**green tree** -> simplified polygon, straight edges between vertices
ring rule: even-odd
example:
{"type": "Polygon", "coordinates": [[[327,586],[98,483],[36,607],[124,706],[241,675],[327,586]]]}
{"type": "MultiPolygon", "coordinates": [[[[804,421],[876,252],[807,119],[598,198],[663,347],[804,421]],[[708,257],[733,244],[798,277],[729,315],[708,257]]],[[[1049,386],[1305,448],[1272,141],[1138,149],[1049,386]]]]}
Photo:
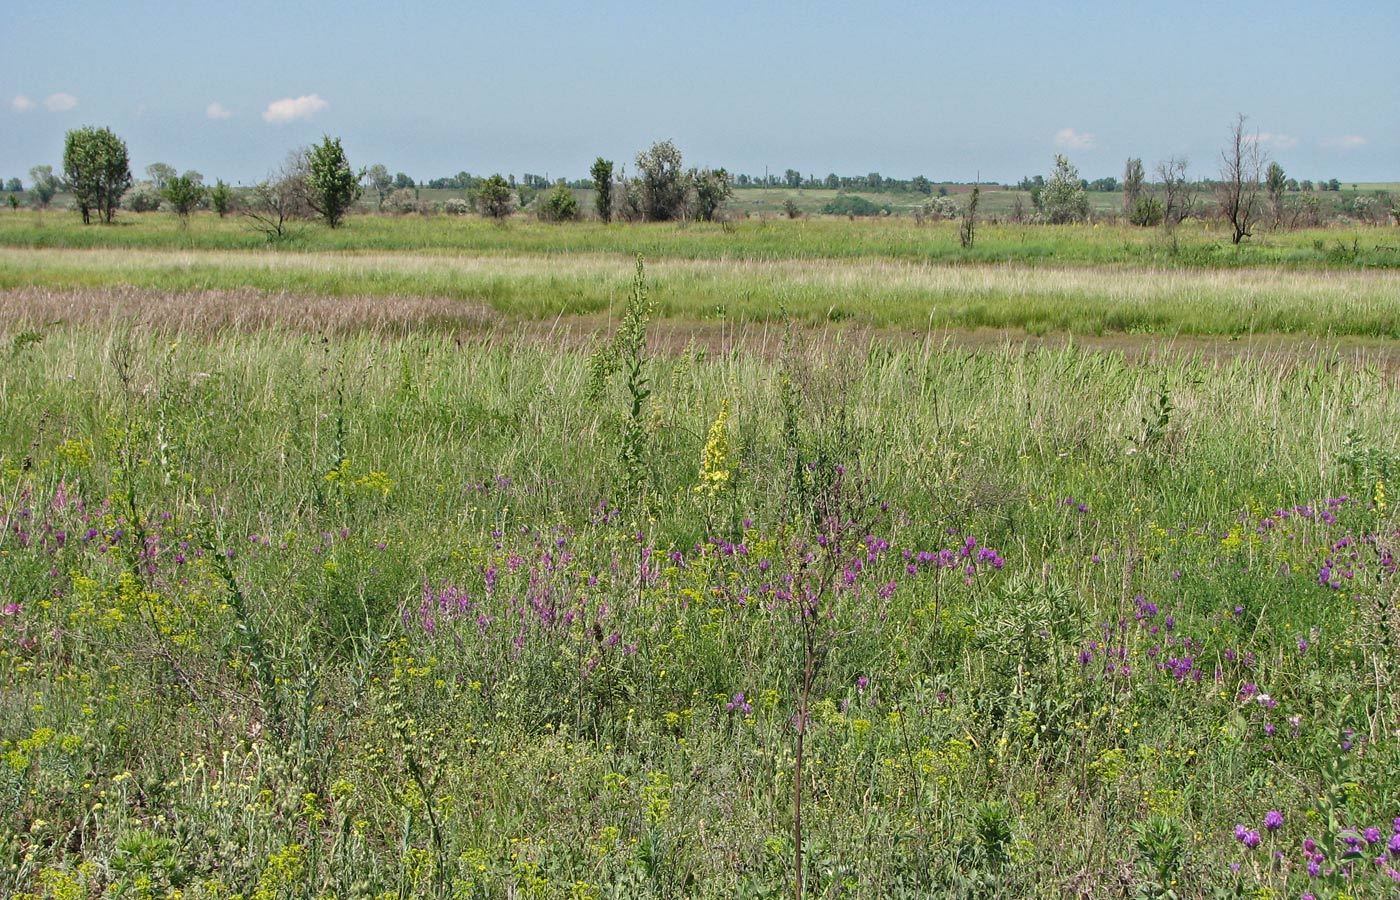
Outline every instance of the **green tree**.
{"type": "Polygon", "coordinates": [[[1040,206],[1047,220],[1053,224],[1058,224],[1084,221],[1088,215],[1088,200],[1077,169],[1062,154],[1056,154],[1054,171],[1040,194],[1040,206]]]}
{"type": "Polygon", "coordinates": [[[1280,164],[1275,161],[1268,164],[1265,177],[1265,185],[1270,201],[1274,227],[1278,227],[1284,221],[1284,193],[1287,188],[1287,179],[1284,171],[1280,164]]]}
{"type": "Polygon", "coordinates": [[[50,205],[60,186],[58,179],[54,176],[52,166],[43,165],[30,168],[31,192],[35,205],[40,208],[46,208],[50,205]]]}
{"type": "Polygon", "coordinates": [[[148,179],[157,191],[164,191],[171,180],[177,176],[177,169],[167,164],[158,162],[147,166],[145,171],[148,179]]]}
{"type": "Polygon", "coordinates": [[[384,209],[385,202],[394,187],[394,179],[383,164],[375,164],[366,171],[366,179],[377,196],[377,206],[380,211],[384,209]]]}
{"type": "Polygon", "coordinates": [[[509,183],[503,176],[497,173],[482,181],[477,187],[476,198],[478,209],[482,214],[490,217],[501,225],[514,209],[513,193],[509,183]]]}
{"type": "Polygon", "coordinates": [[[612,215],[613,162],[598,156],[590,169],[590,174],[595,192],[595,209],[600,220],[607,224],[611,221],[612,215]]]}
{"type": "Polygon", "coordinates": [[[918,175],[913,178],[910,183],[911,189],[916,192],[927,196],[931,196],[933,188],[931,183],[924,175],[918,175]]]}
{"type": "Polygon", "coordinates": [[[200,179],[196,177],[197,173],[188,172],[183,175],[172,176],[168,179],[162,194],[180,218],[182,225],[187,224],[189,215],[204,198],[207,192],[200,179]]]}
{"type": "Polygon", "coordinates": [[[12,193],[23,192],[23,186],[21,180],[16,177],[8,179],[5,183],[5,191],[12,193]]]}
{"type": "Polygon", "coordinates": [[[306,171],[307,205],[333,229],[339,227],[351,207],[361,194],[360,182],[363,175],[352,170],[342,149],[340,139],[324,136],[322,142],[307,151],[306,171]]]}
{"type": "Polygon", "coordinates": [[[724,202],[733,194],[732,178],[724,168],[713,170],[692,170],[689,179],[694,187],[696,199],[695,206],[696,217],[702,221],[713,221],[724,202]]]}
{"type": "Polygon", "coordinates": [[[1130,158],[1126,161],[1123,181],[1124,203],[1124,209],[1129,215],[1133,213],[1143,192],[1145,181],[1145,171],[1141,158],[1130,158]]]}
{"type": "Polygon", "coordinates": [[[210,205],[220,218],[224,218],[231,209],[233,198],[232,192],[228,185],[221,180],[216,180],[216,184],[209,192],[210,205]]]}
{"type": "Polygon", "coordinates": [[[85,224],[91,224],[92,213],[97,213],[103,222],[111,223],[122,195],[132,184],[127,145],[109,129],[89,127],[69,131],[66,136],[63,162],[65,177],[85,224]]]}
{"type": "Polygon", "coordinates": [[[650,221],[668,221],[680,218],[685,214],[689,187],[682,165],[681,153],[670,140],[656,143],[648,150],[638,154],[636,160],[639,173],[642,210],[644,217],[650,221]]]}
{"type": "Polygon", "coordinates": [[[1160,224],[1163,220],[1165,212],[1162,202],[1153,196],[1143,194],[1138,200],[1128,215],[1129,220],[1132,224],[1143,227],[1150,227],[1160,224]]]}
{"type": "Polygon", "coordinates": [[[578,201],[563,179],[559,179],[553,190],[543,203],[540,212],[541,218],[547,221],[559,222],[574,221],[578,218],[578,201]]]}

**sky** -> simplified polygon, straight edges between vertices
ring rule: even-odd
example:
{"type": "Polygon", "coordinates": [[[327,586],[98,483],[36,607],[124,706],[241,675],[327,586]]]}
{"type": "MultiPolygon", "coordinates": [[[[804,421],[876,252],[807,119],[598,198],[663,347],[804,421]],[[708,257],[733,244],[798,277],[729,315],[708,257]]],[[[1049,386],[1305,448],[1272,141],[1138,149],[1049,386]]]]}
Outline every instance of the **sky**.
{"type": "Polygon", "coordinates": [[[632,167],[636,153],[658,140],[673,139],[689,165],[723,166],[736,173],[863,174],[1009,182],[1052,169],[1054,153],[1065,153],[1085,177],[1120,176],[1127,156],[1154,162],[1184,154],[1198,178],[1215,174],[1228,131],[1239,113],[1273,159],[1299,180],[1400,181],[1400,3],[1396,0],[1148,2],[1143,0],[904,2],[516,2],[144,2],[11,0],[0,20],[0,178],[22,177],[37,163],[60,167],[65,132],[84,125],[109,126],[128,143],[134,174],[157,161],[235,183],[258,181],[296,148],[337,135],[355,167],[381,163],[421,181],[464,171],[583,178],[597,155],[632,167]]]}

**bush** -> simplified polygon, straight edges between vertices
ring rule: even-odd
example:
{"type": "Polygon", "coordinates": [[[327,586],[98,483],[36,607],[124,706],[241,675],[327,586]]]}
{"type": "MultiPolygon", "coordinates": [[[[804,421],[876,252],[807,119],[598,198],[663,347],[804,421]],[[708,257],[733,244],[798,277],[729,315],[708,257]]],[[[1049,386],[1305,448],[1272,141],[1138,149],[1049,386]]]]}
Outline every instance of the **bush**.
{"type": "Polygon", "coordinates": [[[695,215],[701,221],[713,221],[718,214],[722,205],[732,194],[732,179],[725,169],[721,168],[716,170],[692,170],[689,177],[695,191],[695,215]]]}
{"type": "Polygon", "coordinates": [[[476,197],[477,207],[481,213],[502,224],[514,209],[513,191],[505,178],[498,173],[482,181],[477,188],[476,197]]]}
{"type": "Polygon", "coordinates": [[[562,222],[575,221],[578,217],[578,201],[562,179],[560,180],[551,193],[540,205],[538,213],[540,220],[554,222],[562,222]]]}
{"type": "Polygon", "coordinates": [[[647,151],[637,154],[636,163],[639,172],[643,214],[648,221],[669,221],[683,217],[686,211],[689,188],[688,180],[682,167],[681,153],[671,141],[663,141],[655,144],[647,151]]]}
{"type": "Polygon", "coordinates": [[[801,215],[801,211],[795,202],[791,199],[784,200],[783,209],[789,219],[798,219],[801,215]]]}
{"type": "Polygon", "coordinates": [[[189,215],[201,202],[207,193],[206,189],[194,175],[187,173],[169,178],[162,195],[182,220],[187,219],[189,215]]]}
{"type": "Polygon", "coordinates": [[[157,211],[160,207],[163,199],[161,192],[150,182],[140,182],[124,194],[121,203],[122,208],[132,212],[141,213],[157,211]]]}
{"type": "Polygon", "coordinates": [[[471,206],[464,198],[450,198],[443,203],[443,210],[447,215],[458,216],[465,215],[470,212],[471,206]]]}
{"type": "Polygon", "coordinates": [[[396,189],[388,195],[383,208],[390,213],[405,215],[419,212],[423,209],[413,189],[396,189]]]}
{"type": "Polygon", "coordinates": [[[821,210],[823,214],[866,217],[870,216],[889,215],[891,210],[887,205],[880,206],[863,197],[852,195],[841,195],[824,205],[821,210]]]}
{"type": "Polygon", "coordinates": [[[1129,221],[1134,225],[1144,227],[1152,227],[1160,224],[1164,218],[1164,207],[1159,199],[1149,196],[1142,196],[1137,199],[1129,213],[1129,221]]]}
{"type": "Polygon", "coordinates": [[[210,203],[213,209],[220,218],[224,218],[233,208],[233,194],[228,185],[221,180],[217,180],[215,185],[209,194],[210,203]]]}
{"type": "Polygon", "coordinates": [[[1039,205],[1047,223],[1056,224],[1086,221],[1089,211],[1088,200],[1077,169],[1062,155],[1056,154],[1055,159],[1055,171],[1039,195],[1039,205]]]}
{"type": "Polygon", "coordinates": [[[957,217],[962,213],[958,205],[952,198],[945,195],[941,195],[924,203],[921,208],[922,216],[936,220],[952,219],[957,217]]]}

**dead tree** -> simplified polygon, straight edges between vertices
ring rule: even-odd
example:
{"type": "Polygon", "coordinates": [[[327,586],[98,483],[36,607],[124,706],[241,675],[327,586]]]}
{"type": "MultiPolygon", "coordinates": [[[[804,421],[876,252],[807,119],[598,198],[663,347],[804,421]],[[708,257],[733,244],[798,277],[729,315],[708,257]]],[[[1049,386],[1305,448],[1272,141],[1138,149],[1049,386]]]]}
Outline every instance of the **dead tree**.
{"type": "Polygon", "coordinates": [[[1221,155],[1221,181],[1215,188],[1222,216],[1230,222],[1233,228],[1232,243],[1239,244],[1244,237],[1248,237],[1262,210],[1261,193],[1261,176],[1265,160],[1256,135],[1245,132],[1246,117],[1241,113],[1232,127],[1229,142],[1221,155]]]}

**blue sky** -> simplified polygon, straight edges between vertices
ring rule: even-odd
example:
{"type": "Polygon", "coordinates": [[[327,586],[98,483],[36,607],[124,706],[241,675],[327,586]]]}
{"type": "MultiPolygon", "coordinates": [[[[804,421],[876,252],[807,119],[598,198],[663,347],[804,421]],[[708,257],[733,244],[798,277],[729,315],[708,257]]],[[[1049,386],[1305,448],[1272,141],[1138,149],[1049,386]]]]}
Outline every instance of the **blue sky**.
{"type": "Polygon", "coordinates": [[[156,160],[234,182],[256,181],[295,147],[337,134],[355,166],[379,162],[420,179],[466,171],[581,177],[598,154],[625,163],[654,140],[672,138],[692,165],[724,165],[735,172],[880,173],[900,177],[1006,181],[1049,171],[1054,152],[1065,152],[1087,178],[1121,173],[1124,158],[1187,155],[1197,175],[1211,174],[1235,113],[1246,113],[1268,151],[1296,178],[1400,180],[1400,3],[1395,0],[1316,2],[1028,2],[671,3],[227,2],[20,2],[0,16],[0,177],[24,177],[35,163],[60,164],[64,131],[84,124],[109,125],[128,142],[135,171],[156,160]]]}

